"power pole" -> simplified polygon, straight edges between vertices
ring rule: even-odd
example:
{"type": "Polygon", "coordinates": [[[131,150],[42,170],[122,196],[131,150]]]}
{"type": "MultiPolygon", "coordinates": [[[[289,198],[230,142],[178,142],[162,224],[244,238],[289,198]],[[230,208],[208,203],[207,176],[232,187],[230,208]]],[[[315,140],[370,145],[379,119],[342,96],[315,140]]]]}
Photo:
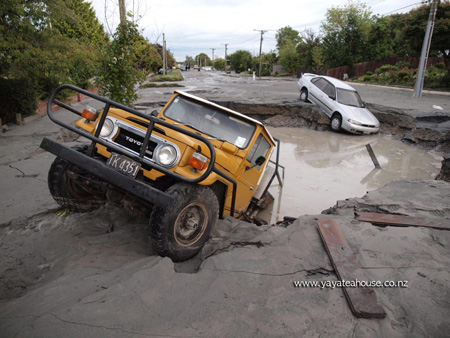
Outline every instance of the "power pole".
{"type": "Polygon", "coordinates": [[[212,61],[214,67],[214,52],[215,48],[210,48],[212,51],[212,61]]]}
{"type": "Polygon", "coordinates": [[[126,23],[127,19],[126,18],[126,13],[125,0],[119,0],[119,7],[120,19],[120,23],[122,24],[126,23]]]}
{"type": "Polygon", "coordinates": [[[438,0],[433,0],[431,5],[430,12],[427,25],[424,39],[419,64],[418,74],[416,80],[413,96],[415,98],[421,98],[422,92],[424,81],[426,69],[427,61],[429,54],[432,36],[437,9],[440,1],[438,0]]]}
{"type": "Polygon", "coordinates": [[[166,54],[166,46],[165,35],[163,32],[163,75],[166,75],[166,61],[167,63],[166,57],[167,59],[166,54]]]}
{"type": "Polygon", "coordinates": [[[263,34],[268,31],[266,30],[258,30],[254,29],[254,31],[259,31],[261,34],[260,43],[259,60],[259,79],[261,79],[261,60],[262,48],[263,34]]]}
{"type": "Polygon", "coordinates": [[[226,43],[228,44],[221,44],[225,46],[225,69],[224,69],[226,73],[227,67],[227,46],[230,44],[226,43]]]}

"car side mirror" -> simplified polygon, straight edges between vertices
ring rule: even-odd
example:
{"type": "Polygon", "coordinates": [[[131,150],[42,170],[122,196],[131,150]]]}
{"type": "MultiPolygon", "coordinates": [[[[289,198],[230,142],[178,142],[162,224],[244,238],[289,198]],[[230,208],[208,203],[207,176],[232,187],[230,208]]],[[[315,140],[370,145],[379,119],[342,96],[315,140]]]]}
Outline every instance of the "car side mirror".
{"type": "Polygon", "coordinates": [[[247,171],[255,167],[256,166],[261,166],[265,161],[265,157],[261,156],[259,156],[256,160],[254,165],[250,167],[247,166],[246,168],[246,172],[247,171]]]}
{"type": "Polygon", "coordinates": [[[157,117],[158,115],[159,114],[157,110],[153,110],[150,115],[154,117],[157,117]]]}

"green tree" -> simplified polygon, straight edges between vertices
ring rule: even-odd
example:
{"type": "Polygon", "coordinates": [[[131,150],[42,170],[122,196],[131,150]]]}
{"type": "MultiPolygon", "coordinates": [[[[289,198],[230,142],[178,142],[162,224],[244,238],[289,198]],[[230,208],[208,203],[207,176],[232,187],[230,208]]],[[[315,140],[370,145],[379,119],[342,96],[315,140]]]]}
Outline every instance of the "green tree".
{"type": "Polygon", "coordinates": [[[186,56],[185,59],[185,65],[191,67],[193,67],[195,63],[194,58],[193,58],[190,56],[186,56]]]}
{"type": "Polygon", "coordinates": [[[272,50],[268,53],[262,53],[261,57],[262,59],[262,63],[264,64],[268,64],[272,65],[275,64],[278,60],[278,59],[277,55],[275,51],[272,50]]]}
{"type": "Polygon", "coordinates": [[[302,40],[299,34],[299,32],[293,29],[289,26],[288,26],[278,29],[275,37],[276,37],[277,42],[277,48],[280,50],[287,42],[291,42],[296,46],[302,40]]]}
{"type": "Polygon", "coordinates": [[[87,86],[89,77],[93,74],[96,57],[100,51],[87,43],[88,39],[81,35],[75,36],[54,27],[58,24],[62,27],[69,21],[77,21],[77,12],[68,7],[66,1],[56,0],[29,1],[24,0],[3,0],[0,5],[0,76],[11,78],[19,78],[26,77],[32,80],[32,84],[37,90],[41,97],[47,96],[57,86],[65,82],[72,83],[81,86],[87,86]]]}
{"type": "Polygon", "coordinates": [[[166,51],[167,59],[167,65],[170,69],[171,68],[176,65],[176,61],[174,56],[173,53],[169,52],[171,51],[169,50],[166,51]]]}
{"type": "Polygon", "coordinates": [[[204,66],[212,66],[212,63],[208,55],[204,53],[201,53],[195,57],[195,60],[196,64],[203,67],[204,66]]]}
{"type": "Polygon", "coordinates": [[[51,22],[53,29],[57,30],[64,36],[68,37],[89,45],[94,45],[98,48],[103,48],[109,40],[109,38],[102,25],[97,18],[95,12],[90,3],[89,3],[84,0],[66,0],[62,3],[59,3],[55,9],[64,14],[52,16],[51,22]]]}
{"type": "Polygon", "coordinates": [[[318,73],[321,69],[325,68],[325,63],[323,54],[323,50],[320,45],[317,45],[312,48],[312,53],[313,65],[313,69],[315,69],[315,72],[318,73]]]}
{"type": "Polygon", "coordinates": [[[221,58],[218,58],[214,60],[214,68],[218,70],[224,70],[225,68],[225,60],[221,58]]]}
{"type": "MultiPolygon", "coordinates": [[[[268,53],[262,53],[261,56],[261,76],[270,76],[270,73],[271,75],[273,69],[273,65],[277,63],[278,61],[278,57],[275,51],[271,51],[268,53]]],[[[253,62],[254,64],[254,70],[257,74],[259,71],[259,57],[255,57],[253,62]]]]}
{"type": "MultiPolygon", "coordinates": [[[[398,34],[399,38],[404,40],[405,44],[410,45],[410,51],[413,56],[420,56],[424,37],[431,5],[424,5],[398,17],[402,19],[401,33],[398,34]]],[[[450,1],[442,1],[439,5],[436,13],[436,17],[430,49],[430,56],[443,56],[446,67],[450,75],[450,55],[445,52],[450,49],[450,1]]]]}
{"type": "Polygon", "coordinates": [[[102,57],[102,66],[100,70],[98,81],[101,94],[109,97],[109,98],[122,104],[130,106],[138,97],[135,89],[136,85],[142,83],[145,78],[145,72],[139,69],[138,64],[139,59],[138,57],[139,45],[142,40],[136,25],[133,23],[127,22],[120,24],[113,35],[113,39],[104,50],[102,57]]]}
{"type": "Polygon", "coordinates": [[[395,56],[394,50],[395,32],[390,26],[388,17],[383,17],[377,16],[373,18],[373,22],[369,29],[369,33],[367,39],[367,47],[368,45],[367,54],[369,60],[379,60],[393,56],[395,56]]]}
{"type": "Polygon", "coordinates": [[[312,29],[305,29],[301,34],[302,40],[297,46],[297,50],[300,56],[300,65],[304,67],[313,68],[317,66],[315,60],[313,56],[313,51],[316,47],[320,45],[321,41],[320,36],[315,33],[312,29]]]}
{"type": "Polygon", "coordinates": [[[148,73],[153,73],[157,72],[160,67],[161,69],[162,58],[158,51],[156,46],[152,44],[141,35],[138,35],[135,40],[134,46],[137,62],[137,67],[142,70],[144,70],[148,73]]]}
{"type": "Polygon", "coordinates": [[[279,62],[287,72],[291,73],[295,73],[297,69],[300,65],[300,56],[297,51],[293,41],[286,40],[283,45],[279,52],[279,62]]]}
{"type": "Polygon", "coordinates": [[[321,25],[321,30],[323,37],[324,60],[327,66],[334,67],[345,65],[352,65],[357,62],[366,61],[368,58],[366,42],[373,18],[371,13],[363,3],[349,1],[344,7],[333,7],[327,11],[325,20],[321,25]]]}
{"type": "Polygon", "coordinates": [[[230,61],[231,70],[232,69],[239,72],[246,71],[250,68],[252,67],[252,56],[250,52],[243,50],[239,50],[234,53],[227,56],[230,61]]]}

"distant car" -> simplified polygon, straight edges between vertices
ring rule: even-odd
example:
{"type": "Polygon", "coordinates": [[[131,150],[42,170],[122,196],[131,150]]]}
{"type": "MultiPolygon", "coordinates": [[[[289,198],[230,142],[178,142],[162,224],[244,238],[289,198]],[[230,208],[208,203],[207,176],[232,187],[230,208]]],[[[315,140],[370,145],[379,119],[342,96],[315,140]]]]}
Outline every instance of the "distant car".
{"type": "Polygon", "coordinates": [[[184,65],[180,66],[180,68],[181,71],[186,71],[187,69],[188,68],[184,65]]]}
{"type": "Polygon", "coordinates": [[[203,67],[205,71],[211,71],[212,69],[212,67],[210,66],[206,66],[204,67],[203,67]]]}
{"type": "Polygon", "coordinates": [[[315,74],[305,73],[300,78],[298,82],[298,88],[300,92],[300,100],[307,102],[311,102],[318,106],[330,119],[330,126],[333,131],[338,131],[342,129],[355,134],[373,134],[379,132],[380,123],[376,117],[366,108],[364,103],[358,93],[354,88],[343,82],[334,78],[325,76],[320,76],[315,74]]]}

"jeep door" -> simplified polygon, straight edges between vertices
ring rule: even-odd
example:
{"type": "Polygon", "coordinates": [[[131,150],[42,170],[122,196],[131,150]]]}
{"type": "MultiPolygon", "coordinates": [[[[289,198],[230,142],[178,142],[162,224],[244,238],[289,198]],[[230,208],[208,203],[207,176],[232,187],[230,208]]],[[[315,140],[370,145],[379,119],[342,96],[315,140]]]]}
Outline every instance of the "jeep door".
{"type": "Polygon", "coordinates": [[[245,211],[250,203],[269,158],[270,157],[273,146],[266,135],[262,132],[260,132],[246,157],[242,162],[242,164],[239,168],[237,173],[238,189],[237,202],[236,209],[245,211]]]}

